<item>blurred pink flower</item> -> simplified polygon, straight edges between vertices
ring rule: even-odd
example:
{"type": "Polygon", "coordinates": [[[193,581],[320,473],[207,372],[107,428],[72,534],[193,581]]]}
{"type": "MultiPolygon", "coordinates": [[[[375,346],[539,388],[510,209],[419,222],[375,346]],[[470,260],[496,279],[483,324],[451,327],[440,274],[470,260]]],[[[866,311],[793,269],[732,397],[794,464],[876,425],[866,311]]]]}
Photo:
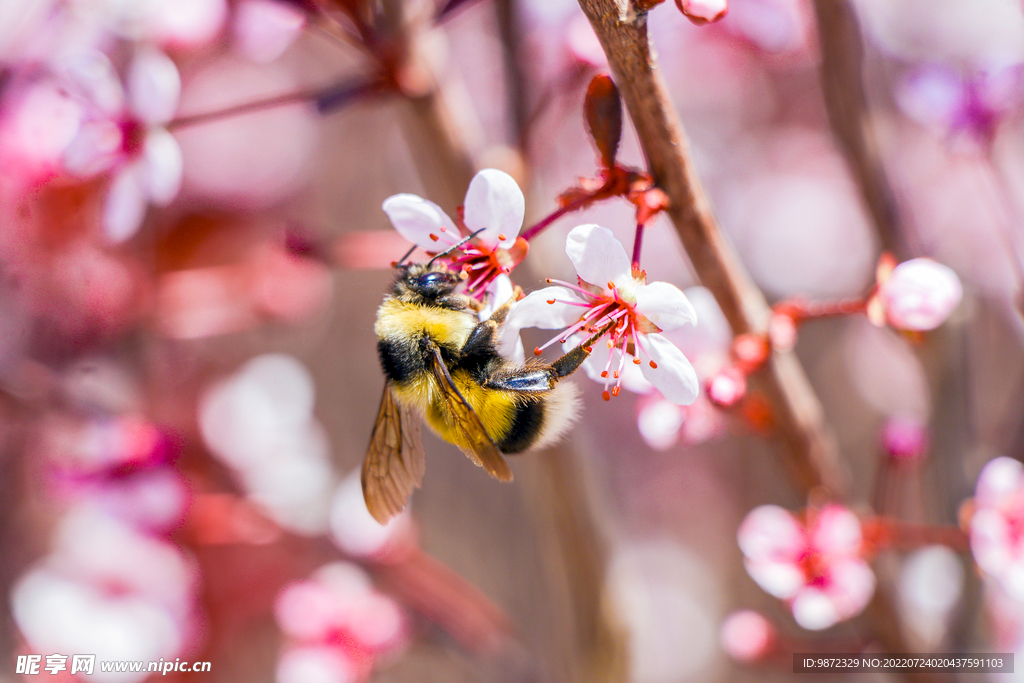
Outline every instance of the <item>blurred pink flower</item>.
{"type": "Polygon", "coordinates": [[[907,463],[919,461],[926,453],[928,442],[927,428],[923,421],[915,417],[907,416],[895,416],[887,419],[883,427],[882,440],[885,452],[897,461],[907,463]]]}
{"type": "Polygon", "coordinates": [[[963,296],[962,286],[955,272],[946,266],[927,258],[917,258],[898,264],[888,278],[880,285],[879,298],[889,324],[898,329],[921,331],[931,330],[942,324],[958,306],[963,296]]]}
{"type": "Polygon", "coordinates": [[[343,561],[322,566],[309,579],[289,584],[280,592],[275,602],[274,611],[279,626],[291,643],[279,660],[278,677],[279,683],[302,683],[297,673],[311,668],[332,670],[342,678],[325,680],[359,681],[368,678],[377,657],[395,652],[404,646],[409,635],[404,613],[396,602],[373,588],[368,575],[355,565],[343,561]]]}
{"type": "Polygon", "coordinates": [[[88,114],[64,152],[64,167],[71,174],[86,177],[110,171],[112,178],[103,213],[102,226],[110,241],[119,242],[132,236],[143,220],[148,203],[164,206],[173,200],[181,186],[183,165],[181,151],[175,138],[163,127],[176,112],[181,88],[181,81],[176,65],[164,52],[152,47],[141,47],[136,52],[128,68],[124,89],[107,57],[99,52],[82,53],[63,60],[61,74],[88,114]]]}
{"type": "Polygon", "coordinates": [[[727,0],[676,0],[676,5],[691,22],[698,25],[702,25],[722,19],[726,14],[728,10],[728,4],[727,0]]]}
{"type": "MultiPolygon", "coordinates": [[[[526,255],[526,241],[517,240],[525,213],[525,199],[516,181],[506,173],[496,169],[484,169],[476,174],[470,183],[465,199],[463,216],[465,227],[472,233],[481,231],[472,241],[462,246],[459,255],[453,259],[454,264],[467,274],[467,291],[480,293],[501,275],[507,275],[526,255]]],[[[430,201],[411,194],[398,194],[385,200],[383,207],[395,229],[405,238],[429,252],[440,252],[458,243],[463,236],[450,217],[437,205],[430,201]]]]}
{"type": "Polygon", "coordinates": [[[850,510],[837,505],[829,505],[817,512],[808,525],[801,523],[793,514],[778,506],[766,505],[754,509],[745,518],[738,531],[738,543],[745,557],[745,565],[749,574],[765,591],[789,603],[797,623],[804,628],[811,630],[825,629],[840,621],[851,618],[864,609],[874,592],[875,577],[871,569],[861,557],[862,533],[860,521],[850,510]]]}
{"type": "Polygon", "coordinates": [[[978,566],[997,580],[1008,594],[1020,601],[1024,601],[1024,466],[1019,461],[1006,457],[998,457],[988,463],[979,475],[974,499],[975,511],[970,524],[971,549],[978,566]]]}
{"type": "Polygon", "coordinates": [[[776,642],[777,636],[774,626],[760,613],[750,610],[742,610],[730,614],[723,623],[720,630],[719,639],[722,648],[728,656],[739,662],[750,663],[760,660],[770,653],[776,642]]]}
{"type": "Polygon", "coordinates": [[[556,329],[568,326],[564,331],[537,349],[536,353],[559,340],[567,351],[607,324],[615,323],[607,333],[607,343],[597,343],[582,366],[588,377],[605,384],[605,397],[617,395],[625,377],[627,354],[634,356],[632,363],[639,366],[644,378],[656,387],[666,399],[680,405],[691,404],[698,396],[699,384],[696,372],[681,351],[660,332],[696,322],[696,312],[682,291],[673,285],[663,282],[646,283],[646,274],[633,275],[631,261],[622,246],[608,229],[595,225],[583,225],[573,229],[567,237],[566,252],[576,269],[579,285],[552,280],[560,285],[535,291],[516,304],[509,316],[508,325],[518,329],[529,327],[556,329]],[[614,378],[614,387],[607,391],[614,378]],[[648,357],[644,364],[640,356],[648,357]]]}
{"type": "Polygon", "coordinates": [[[988,69],[979,69],[965,74],[941,65],[927,65],[913,70],[904,76],[896,90],[897,103],[908,116],[925,125],[937,126],[950,133],[966,133],[980,140],[991,140],[1001,120],[1008,116],[1024,99],[1024,65],[1017,62],[988,69]]]}

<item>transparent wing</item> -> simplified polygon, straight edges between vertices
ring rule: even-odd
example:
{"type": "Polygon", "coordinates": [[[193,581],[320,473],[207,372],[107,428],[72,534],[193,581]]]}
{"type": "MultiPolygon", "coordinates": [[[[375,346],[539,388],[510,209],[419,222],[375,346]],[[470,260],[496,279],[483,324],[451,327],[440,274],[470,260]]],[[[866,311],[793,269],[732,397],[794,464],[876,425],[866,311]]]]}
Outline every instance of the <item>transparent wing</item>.
{"type": "Polygon", "coordinates": [[[361,481],[365,502],[371,515],[382,524],[402,510],[406,505],[414,489],[420,487],[425,471],[425,456],[422,443],[420,419],[396,401],[389,381],[385,386],[376,422],[371,437],[362,471],[361,481]]]}
{"type": "Polygon", "coordinates": [[[428,348],[427,363],[455,423],[470,448],[458,447],[476,464],[482,467],[493,477],[502,481],[512,481],[513,474],[498,448],[487,433],[478,416],[458,390],[444,362],[438,346],[430,341],[428,348]]]}

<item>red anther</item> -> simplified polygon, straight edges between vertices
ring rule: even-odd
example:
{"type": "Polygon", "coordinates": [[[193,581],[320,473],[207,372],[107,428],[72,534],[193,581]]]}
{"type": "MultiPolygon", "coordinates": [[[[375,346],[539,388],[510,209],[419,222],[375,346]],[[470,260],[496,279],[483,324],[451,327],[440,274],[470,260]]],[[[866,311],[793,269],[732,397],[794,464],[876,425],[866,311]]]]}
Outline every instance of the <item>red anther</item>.
{"type": "Polygon", "coordinates": [[[608,289],[610,289],[614,290],[615,288],[614,282],[610,281],[607,284],[608,289]]]}
{"type": "Polygon", "coordinates": [[[550,284],[551,282],[552,284],[552,279],[550,278],[546,278],[545,282],[550,284]]]}
{"type": "Polygon", "coordinates": [[[439,239],[440,238],[436,235],[432,233],[430,233],[429,236],[432,241],[438,241],[439,239]]]}
{"type": "Polygon", "coordinates": [[[616,397],[618,396],[620,392],[620,386],[616,386],[611,389],[611,394],[616,397]]]}
{"type": "Polygon", "coordinates": [[[608,372],[606,371],[602,371],[600,375],[603,378],[607,378],[608,374],[608,372]]]}
{"type": "Polygon", "coordinates": [[[585,352],[588,356],[592,353],[592,348],[588,346],[583,347],[583,348],[585,352]]]}
{"type": "Polygon", "coordinates": [[[632,361],[634,364],[639,365],[641,364],[641,360],[638,358],[634,358],[632,361]]]}
{"type": "Polygon", "coordinates": [[[602,396],[603,400],[608,401],[609,401],[611,397],[610,393],[607,390],[602,392],[602,396]]]}
{"type": "Polygon", "coordinates": [[[499,233],[498,236],[499,241],[506,241],[507,239],[506,235],[502,233],[499,233]]]}
{"type": "Polygon", "coordinates": [[[658,366],[657,365],[652,359],[650,362],[649,360],[649,364],[652,369],[657,369],[658,366]]]}
{"type": "Polygon", "coordinates": [[[547,300],[547,303],[552,305],[555,303],[555,299],[551,299],[547,300]]]}
{"type": "Polygon", "coordinates": [[[559,343],[563,343],[562,344],[566,343],[567,339],[565,338],[561,338],[563,339],[559,339],[559,343]]]}
{"type": "Polygon", "coordinates": [[[617,370],[616,369],[613,373],[613,378],[618,379],[620,376],[620,372],[617,370]]]}
{"type": "Polygon", "coordinates": [[[441,231],[439,232],[447,232],[447,230],[445,226],[440,226],[439,230],[441,231]]]}
{"type": "Polygon", "coordinates": [[[542,355],[542,351],[539,347],[535,347],[534,351],[534,355],[537,356],[538,356],[542,355]]]}

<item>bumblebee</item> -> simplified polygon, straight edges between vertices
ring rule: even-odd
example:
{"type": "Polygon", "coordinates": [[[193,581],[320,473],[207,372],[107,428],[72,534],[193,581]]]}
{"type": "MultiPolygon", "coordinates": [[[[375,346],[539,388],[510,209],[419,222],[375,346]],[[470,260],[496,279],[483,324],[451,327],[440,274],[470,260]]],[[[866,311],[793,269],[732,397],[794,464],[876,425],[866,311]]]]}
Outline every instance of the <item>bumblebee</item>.
{"type": "Polygon", "coordinates": [[[382,399],[361,475],[365,504],[375,519],[383,523],[404,508],[414,488],[419,488],[426,467],[420,428],[421,419],[443,439],[453,444],[496,479],[509,482],[514,477],[502,454],[513,454],[549,444],[564,434],[577,414],[576,387],[558,381],[575,371],[587,356],[593,338],[549,364],[535,359],[519,365],[502,357],[498,350],[499,332],[515,298],[498,307],[487,320],[479,321],[480,302],[455,290],[463,279],[435,259],[425,264],[398,265],[396,282],[378,310],[375,328],[381,365],[386,378],[382,399]]]}

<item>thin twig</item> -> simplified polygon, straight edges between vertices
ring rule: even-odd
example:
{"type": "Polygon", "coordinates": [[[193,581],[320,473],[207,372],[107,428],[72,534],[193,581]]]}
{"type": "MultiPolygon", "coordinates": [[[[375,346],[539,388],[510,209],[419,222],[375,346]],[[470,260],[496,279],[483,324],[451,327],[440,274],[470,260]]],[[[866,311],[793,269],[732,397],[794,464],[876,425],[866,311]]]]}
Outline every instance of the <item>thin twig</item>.
{"type": "Polygon", "coordinates": [[[825,104],[832,131],[846,157],[870,214],[875,224],[884,249],[893,253],[901,260],[909,259],[907,239],[901,230],[895,195],[881,160],[876,139],[870,121],[865,90],[862,77],[864,54],[861,32],[855,13],[847,0],[815,0],[814,6],[817,19],[821,59],[821,79],[825,104]]]}

